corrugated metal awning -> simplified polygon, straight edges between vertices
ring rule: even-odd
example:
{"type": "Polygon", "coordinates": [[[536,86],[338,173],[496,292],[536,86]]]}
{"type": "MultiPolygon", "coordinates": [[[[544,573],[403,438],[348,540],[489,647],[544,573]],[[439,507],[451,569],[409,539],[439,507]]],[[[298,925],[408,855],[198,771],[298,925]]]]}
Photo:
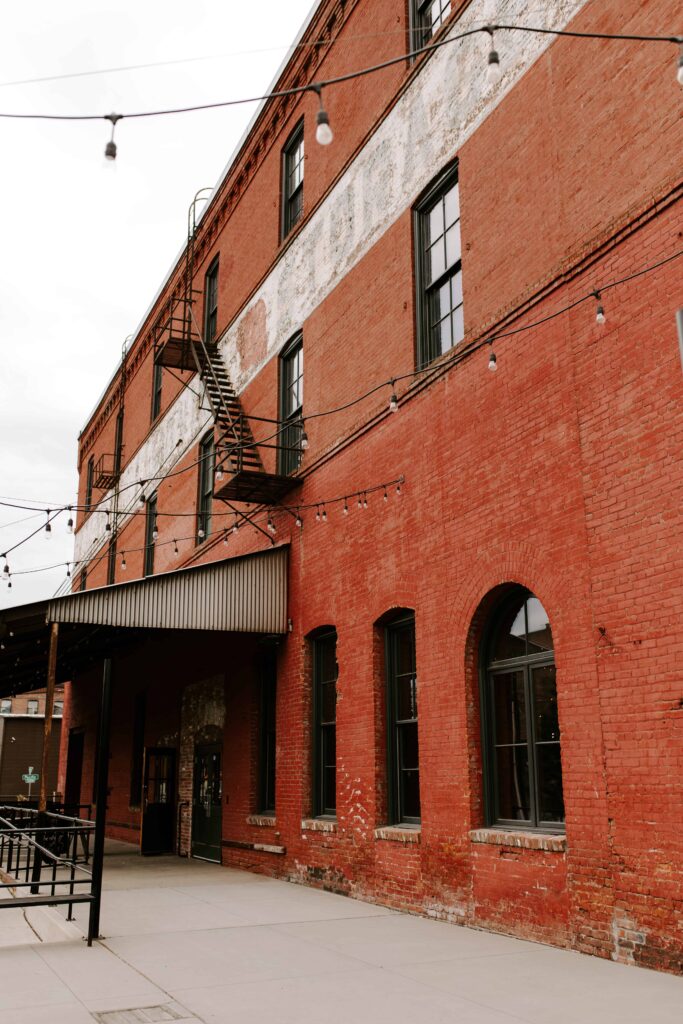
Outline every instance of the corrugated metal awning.
{"type": "Polygon", "coordinates": [[[283,634],[287,632],[287,547],[279,547],[268,551],[144,578],[129,582],[63,596],[47,603],[46,618],[49,622],[86,624],[125,628],[208,630],[283,634]]]}

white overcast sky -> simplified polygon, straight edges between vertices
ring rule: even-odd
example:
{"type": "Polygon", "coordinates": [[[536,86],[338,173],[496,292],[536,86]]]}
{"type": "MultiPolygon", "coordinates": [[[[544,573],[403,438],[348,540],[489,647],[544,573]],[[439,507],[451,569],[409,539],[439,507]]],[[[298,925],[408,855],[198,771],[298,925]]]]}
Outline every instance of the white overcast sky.
{"type": "MultiPolygon", "coordinates": [[[[215,184],[256,108],[256,104],[231,109],[121,122],[116,130],[118,157],[115,170],[107,167],[102,156],[109,132],[107,122],[64,123],[0,118],[0,193],[2,200],[0,263],[0,500],[20,498],[66,504],[75,500],[77,436],[116,366],[125,337],[135,330],[184,241],[188,205],[198,188],[215,184]]],[[[28,5],[0,0],[2,35],[0,70],[0,112],[73,114],[121,112],[187,105],[259,94],[266,90],[311,8],[313,0],[260,0],[258,5],[228,0],[116,0],[36,0],[28,5]],[[215,58],[196,62],[23,85],[5,83],[130,65],[207,56],[215,58]]],[[[65,579],[65,568],[28,575],[18,573],[73,557],[64,514],[56,520],[49,544],[42,533],[7,557],[14,575],[11,589],[0,583],[0,608],[50,596],[65,579]]],[[[0,506],[0,553],[45,521],[44,514],[13,525],[29,513],[0,506]]]]}

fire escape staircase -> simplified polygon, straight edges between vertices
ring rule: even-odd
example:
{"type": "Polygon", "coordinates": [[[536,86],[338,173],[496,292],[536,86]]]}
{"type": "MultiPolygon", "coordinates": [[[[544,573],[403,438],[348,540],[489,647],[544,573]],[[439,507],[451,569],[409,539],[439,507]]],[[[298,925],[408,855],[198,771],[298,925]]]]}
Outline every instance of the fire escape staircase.
{"type": "MultiPolygon", "coordinates": [[[[250,423],[235,392],[217,345],[205,343],[198,329],[192,310],[192,299],[182,298],[170,303],[165,317],[159,321],[155,334],[155,360],[159,365],[198,372],[214,419],[216,434],[215,442],[217,479],[214,494],[216,500],[271,505],[277,504],[285,494],[301,482],[295,477],[265,471],[259,449],[263,447],[277,449],[282,446],[266,442],[256,443],[250,423]],[[218,483],[221,474],[228,479],[218,483]]],[[[268,434],[276,434],[278,421],[254,417],[264,424],[268,434]]]]}

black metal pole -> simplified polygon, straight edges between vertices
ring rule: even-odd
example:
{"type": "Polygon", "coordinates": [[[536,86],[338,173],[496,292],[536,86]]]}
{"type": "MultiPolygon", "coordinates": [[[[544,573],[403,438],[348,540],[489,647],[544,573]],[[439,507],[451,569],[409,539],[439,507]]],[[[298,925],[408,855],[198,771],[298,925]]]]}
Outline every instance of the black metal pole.
{"type": "Polygon", "coordinates": [[[104,658],[103,669],[98,754],[96,770],[96,816],[92,866],[92,891],[93,901],[90,905],[89,925],[87,943],[91,947],[93,939],[99,937],[100,912],[101,900],[108,778],[111,705],[111,657],[104,658]]]}

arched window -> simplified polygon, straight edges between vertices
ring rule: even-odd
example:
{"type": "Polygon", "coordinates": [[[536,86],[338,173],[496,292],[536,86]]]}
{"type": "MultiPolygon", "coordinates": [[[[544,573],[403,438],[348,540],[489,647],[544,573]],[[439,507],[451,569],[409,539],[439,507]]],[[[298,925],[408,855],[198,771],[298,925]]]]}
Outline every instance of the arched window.
{"type": "Polygon", "coordinates": [[[540,601],[527,590],[517,586],[496,609],[483,648],[482,681],[487,819],[489,825],[535,829],[543,831],[563,831],[564,810],[553,640],[548,616],[540,601]]]}

